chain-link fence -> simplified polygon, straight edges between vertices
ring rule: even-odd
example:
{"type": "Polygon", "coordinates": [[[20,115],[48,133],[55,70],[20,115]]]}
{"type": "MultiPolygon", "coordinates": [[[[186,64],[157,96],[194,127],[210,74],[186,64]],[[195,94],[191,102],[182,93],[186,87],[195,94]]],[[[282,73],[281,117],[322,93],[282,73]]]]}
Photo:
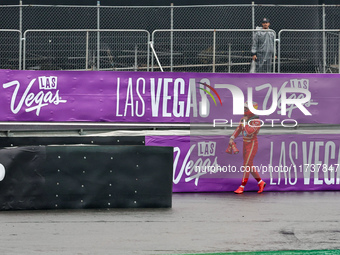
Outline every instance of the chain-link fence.
{"type": "Polygon", "coordinates": [[[340,53],[340,39],[339,41],[340,35],[340,30],[334,31],[329,31],[325,32],[326,36],[326,57],[325,66],[326,70],[323,71],[326,72],[340,72],[340,57],[339,59],[340,53]]]}
{"type": "Polygon", "coordinates": [[[261,25],[261,21],[264,16],[271,20],[271,28],[277,31],[284,29],[336,29],[340,27],[340,5],[255,5],[213,5],[191,6],[150,6],[146,7],[140,6],[131,7],[99,6],[74,6],[22,5],[0,6],[0,20],[2,29],[17,29],[21,30],[44,29],[141,29],[151,32],[157,29],[251,29],[261,25]]]}
{"type": "MultiPolygon", "coordinates": [[[[151,34],[154,30],[167,29],[214,29],[218,30],[227,29],[254,29],[261,24],[261,20],[265,17],[271,20],[270,28],[277,32],[288,29],[301,30],[340,29],[340,6],[332,5],[261,5],[254,4],[250,5],[161,6],[145,7],[73,6],[53,6],[31,5],[0,6],[0,18],[2,29],[20,30],[22,35],[28,30],[89,30],[93,29],[146,30],[151,34]]],[[[149,49],[144,42],[140,42],[139,35],[122,36],[101,31],[99,37],[95,30],[88,33],[88,51],[85,50],[86,33],[64,31],[69,35],[58,36],[54,35],[49,39],[41,35],[34,38],[29,38],[29,33],[25,39],[33,41],[35,46],[27,46],[26,67],[33,69],[45,68],[62,69],[85,69],[120,70],[143,70],[147,64],[147,53],[149,49]],[[43,41],[38,43],[40,37],[43,41]]],[[[163,32],[168,34],[162,39],[156,37],[155,48],[160,47],[158,53],[160,60],[166,71],[213,71],[213,65],[216,72],[248,72],[250,61],[250,47],[251,35],[232,35],[240,38],[232,38],[228,35],[216,34],[216,44],[215,63],[212,59],[210,46],[214,36],[204,34],[197,40],[190,37],[192,49],[184,34],[180,35],[175,38],[168,32],[163,32]],[[192,67],[183,68],[184,65],[192,67]],[[198,52],[194,54],[189,52],[198,52]]],[[[288,38],[284,39],[282,34],[281,54],[282,62],[280,68],[280,72],[320,72],[335,71],[339,56],[336,43],[339,38],[332,32],[316,33],[306,33],[293,36],[290,43],[288,38]],[[299,65],[293,64],[301,58],[304,64],[299,65]],[[307,41],[315,46],[307,45],[303,42],[307,41]],[[318,51],[312,54],[313,47],[318,51]],[[310,36],[314,38],[304,38],[310,36]]],[[[20,48],[15,51],[11,49],[7,52],[13,52],[13,56],[4,55],[2,67],[17,69],[21,64],[19,57],[20,48]],[[9,64],[10,60],[19,62],[18,67],[9,64]]],[[[6,51],[5,44],[1,46],[0,52],[6,51]]]]}
{"type": "Polygon", "coordinates": [[[18,30],[2,29],[0,32],[0,68],[3,69],[21,69],[21,32],[18,30]]]}
{"type": "Polygon", "coordinates": [[[149,71],[149,49],[148,44],[150,40],[150,34],[144,30],[27,30],[24,34],[24,64],[22,68],[32,70],[132,70],[136,71],[139,70],[149,71]]]}
{"type": "MultiPolygon", "coordinates": [[[[155,30],[152,35],[152,41],[159,61],[164,71],[199,72],[249,72],[251,63],[251,51],[253,34],[260,30],[246,29],[241,30],[233,29],[181,29],[175,30],[155,30]]],[[[152,59],[152,67],[155,71],[159,68],[152,59]]],[[[264,32],[272,33],[275,39],[275,33],[272,29],[264,32]]],[[[272,56],[274,66],[275,47],[272,56]]],[[[273,45],[276,45],[273,39],[273,45]]]]}
{"type": "Polygon", "coordinates": [[[308,73],[330,73],[339,72],[339,40],[340,30],[281,30],[279,33],[279,51],[278,72],[289,73],[287,72],[308,73]]]}

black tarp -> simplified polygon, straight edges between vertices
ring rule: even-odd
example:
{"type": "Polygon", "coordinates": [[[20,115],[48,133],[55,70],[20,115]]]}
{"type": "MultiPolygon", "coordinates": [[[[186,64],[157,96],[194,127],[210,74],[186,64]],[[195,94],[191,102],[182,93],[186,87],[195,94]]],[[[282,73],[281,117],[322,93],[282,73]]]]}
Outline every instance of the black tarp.
{"type": "Polygon", "coordinates": [[[41,209],[68,209],[91,208],[112,208],[123,207],[127,208],[154,207],[171,207],[173,159],[173,149],[169,147],[158,147],[134,145],[111,145],[92,146],[84,145],[58,146],[25,146],[5,148],[0,149],[0,163],[5,171],[5,177],[0,183],[0,210],[41,209]]]}

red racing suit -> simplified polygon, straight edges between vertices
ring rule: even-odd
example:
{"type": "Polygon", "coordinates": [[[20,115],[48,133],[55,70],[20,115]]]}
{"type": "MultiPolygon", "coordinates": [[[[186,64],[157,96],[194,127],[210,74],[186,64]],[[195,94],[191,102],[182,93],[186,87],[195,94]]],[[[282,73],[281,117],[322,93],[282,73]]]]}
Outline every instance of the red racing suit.
{"type": "Polygon", "coordinates": [[[257,172],[253,167],[253,161],[258,149],[258,142],[257,135],[261,127],[261,121],[257,118],[252,118],[247,122],[241,123],[236,129],[230,138],[235,139],[242,131],[243,137],[243,162],[244,170],[249,170],[243,172],[243,177],[242,182],[244,186],[249,178],[249,172],[251,172],[255,179],[262,180],[257,172]]]}

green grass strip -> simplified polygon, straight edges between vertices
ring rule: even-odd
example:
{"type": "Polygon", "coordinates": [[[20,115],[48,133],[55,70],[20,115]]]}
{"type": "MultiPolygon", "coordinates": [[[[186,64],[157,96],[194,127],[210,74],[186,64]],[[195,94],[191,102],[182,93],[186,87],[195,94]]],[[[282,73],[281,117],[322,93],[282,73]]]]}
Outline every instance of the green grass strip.
{"type": "Polygon", "coordinates": [[[276,255],[315,255],[321,254],[328,255],[340,255],[340,250],[294,250],[284,251],[280,250],[282,251],[264,251],[244,252],[234,252],[214,253],[202,253],[182,254],[177,254],[180,255],[251,255],[255,254],[276,255]]]}

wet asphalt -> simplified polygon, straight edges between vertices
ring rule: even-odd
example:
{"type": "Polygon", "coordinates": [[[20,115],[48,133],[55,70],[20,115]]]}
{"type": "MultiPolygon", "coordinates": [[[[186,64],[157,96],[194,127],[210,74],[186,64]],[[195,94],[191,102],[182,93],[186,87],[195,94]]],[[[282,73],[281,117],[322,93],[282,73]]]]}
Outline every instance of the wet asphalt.
{"type": "Polygon", "coordinates": [[[195,193],[173,194],[173,207],[168,209],[127,209],[75,210],[23,211],[0,211],[1,226],[0,231],[0,254],[120,254],[175,254],[238,251],[340,249],[340,192],[326,191],[324,192],[265,192],[261,194],[250,192],[240,195],[236,195],[232,193],[195,193]]]}

